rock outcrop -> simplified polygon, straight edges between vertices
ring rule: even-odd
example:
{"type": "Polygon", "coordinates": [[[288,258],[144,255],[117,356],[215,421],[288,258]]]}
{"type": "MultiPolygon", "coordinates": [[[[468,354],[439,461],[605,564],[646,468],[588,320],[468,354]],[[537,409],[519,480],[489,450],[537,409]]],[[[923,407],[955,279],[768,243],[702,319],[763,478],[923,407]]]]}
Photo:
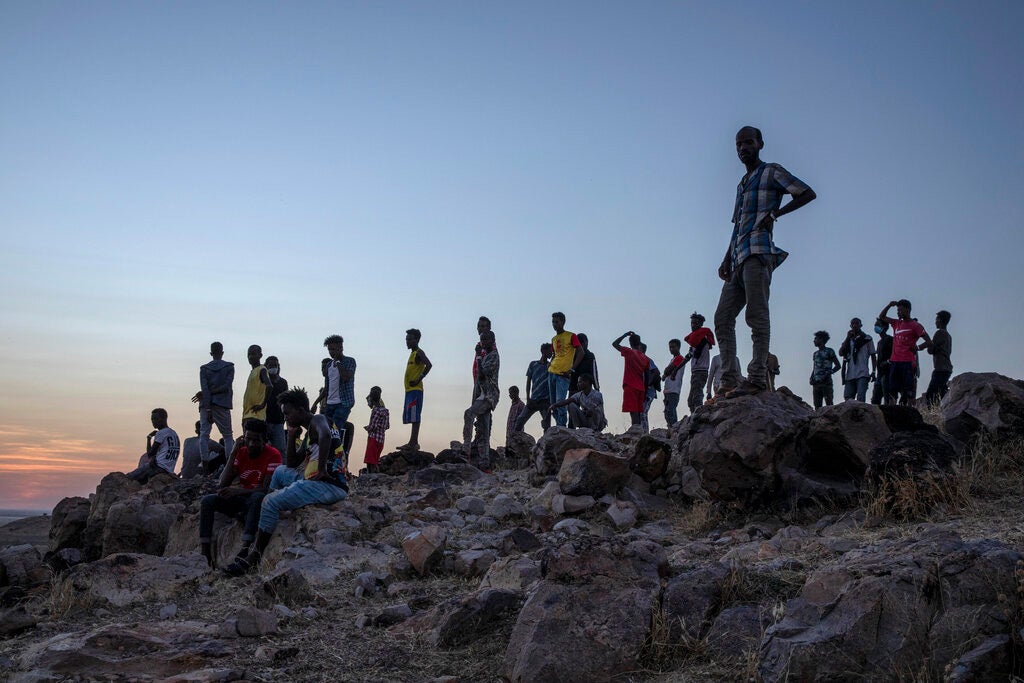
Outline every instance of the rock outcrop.
{"type": "Polygon", "coordinates": [[[991,438],[1024,437],[1024,381],[1012,379],[996,373],[962,373],[954,378],[947,394],[941,402],[941,412],[946,432],[960,441],[967,443],[980,436],[991,438]]]}

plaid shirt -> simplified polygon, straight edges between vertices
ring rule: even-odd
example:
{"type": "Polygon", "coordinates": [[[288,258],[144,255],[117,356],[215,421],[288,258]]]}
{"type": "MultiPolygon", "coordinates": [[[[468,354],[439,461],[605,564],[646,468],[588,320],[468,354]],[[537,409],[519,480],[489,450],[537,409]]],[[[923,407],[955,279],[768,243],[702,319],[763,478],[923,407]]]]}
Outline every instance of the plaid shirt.
{"type": "Polygon", "coordinates": [[[773,244],[771,222],[767,229],[755,230],[755,226],[771,211],[779,208],[784,194],[798,195],[809,189],[807,185],[787,171],[779,164],[762,162],[760,166],[747,176],[737,187],[736,201],[732,221],[734,226],[730,243],[733,270],[737,269],[751,254],[772,256],[774,268],[780,265],[789,254],[773,244]]]}
{"type": "Polygon", "coordinates": [[[375,440],[380,443],[383,443],[385,438],[385,431],[390,428],[389,417],[389,410],[381,404],[374,407],[371,412],[368,428],[368,437],[375,440]]]}

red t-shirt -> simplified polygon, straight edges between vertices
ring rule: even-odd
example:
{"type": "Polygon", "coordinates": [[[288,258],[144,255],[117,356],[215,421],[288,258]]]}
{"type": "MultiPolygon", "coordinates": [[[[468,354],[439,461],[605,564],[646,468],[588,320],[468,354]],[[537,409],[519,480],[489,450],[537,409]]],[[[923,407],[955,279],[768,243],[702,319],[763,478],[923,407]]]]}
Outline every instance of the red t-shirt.
{"type": "Polygon", "coordinates": [[[265,444],[258,458],[254,459],[249,456],[247,447],[241,447],[232,462],[243,488],[252,490],[262,486],[265,479],[270,477],[275,469],[282,463],[280,452],[272,446],[265,444]]]}
{"type": "Polygon", "coordinates": [[[623,387],[631,388],[642,391],[646,390],[645,374],[650,365],[650,360],[645,354],[638,350],[621,346],[619,350],[621,355],[625,358],[623,381],[623,387]]]}
{"type": "Polygon", "coordinates": [[[894,362],[915,362],[915,350],[917,342],[925,333],[924,327],[914,320],[888,319],[892,329],[893,345],[892,354],[890,360],[894,362]]]}

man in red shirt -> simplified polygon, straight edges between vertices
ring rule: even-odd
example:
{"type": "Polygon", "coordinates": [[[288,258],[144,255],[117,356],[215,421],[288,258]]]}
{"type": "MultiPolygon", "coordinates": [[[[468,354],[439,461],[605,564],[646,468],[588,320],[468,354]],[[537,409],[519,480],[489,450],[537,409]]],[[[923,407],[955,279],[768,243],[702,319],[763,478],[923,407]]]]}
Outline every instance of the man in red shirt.
{"type": "Polygon", "coordinates": [[[881,312],[878,319],[887,321],[891,326],[893,342],[889,371],[889,394],[893,397],[899,396],[899,405],[912,405],[915,391],[916,350],[923,350],[931,346],[931,340],[924,327],[911,317],[911,302],[905,299],[891,301],[881,312]],[[888,318],[889,309],[894,306],[897,308],[897,318],[888,318]],[[923,339],[924,343],[917,345],[918,339],[923,339]]]}
{"type": "Polygon", "coordinates": [[[645,402],[646,386],[646,374],[650,364],[649,358],[640,350],[641,338],[634,331],[628,331],[612,342],[612,346],[623,356],[625,362],[623,380],[623,400],[622,411],[630,413],[631,423],[634,426],[640,425],[645,402]],[[620,342],[628,336],[630,349],[622,347],[620,342]]]}
{"type": "Polygon", "coordinates": [[[255,537],[261,510],[261,503],[268,489],[273,472],[282,462],[280,451],[267,443],[268,428],[266,422],[253,418],[247,420],[243,439],[237,442],[221,476],[218,493],[205,496],[201,499],[200,516],[200,540],[202,553],[210,565],[214,567],[214,556],[212,548],[212,537],[215,511],[237,519],[245,518],[245,525],[242,537],[243,546],[237,556],[244,558],[247,554],[250,546],[255,537]]]}

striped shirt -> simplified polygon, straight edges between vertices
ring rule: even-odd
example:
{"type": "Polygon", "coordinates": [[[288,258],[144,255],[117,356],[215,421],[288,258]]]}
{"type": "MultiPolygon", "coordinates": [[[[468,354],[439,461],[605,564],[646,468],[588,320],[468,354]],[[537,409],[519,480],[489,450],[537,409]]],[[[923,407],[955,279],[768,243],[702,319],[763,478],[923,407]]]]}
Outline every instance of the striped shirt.
{"type": "Polygon", "coordinates": [[[772,239],[772,223],[768,222],[768,228],[755,230],[755,226],[771,211],[778,209],[785,194],[797,195],[809,189],[807,185],[787,171],[779,164],[762,162],[760,166],[744,178],[737,187],[736,201],[732,221],[734,225],[730,245],[734,272],[750,255],[765,255],[771,257],[773,268],[780,265],[789,254],[775,245],[772,239]]]}

